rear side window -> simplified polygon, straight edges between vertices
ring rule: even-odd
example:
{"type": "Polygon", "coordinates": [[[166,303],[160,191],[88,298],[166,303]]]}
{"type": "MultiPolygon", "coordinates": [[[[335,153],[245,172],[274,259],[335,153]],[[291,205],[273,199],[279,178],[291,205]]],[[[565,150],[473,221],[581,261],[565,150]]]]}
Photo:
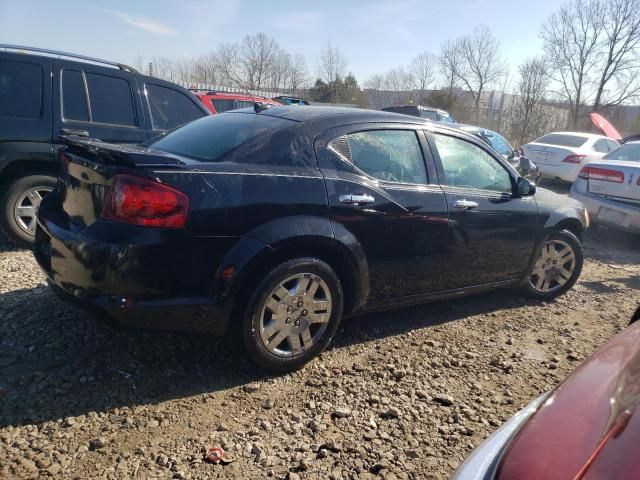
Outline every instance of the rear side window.
{"type": "Polygon", "coordinates": [[[607,143],[606,142],[606,141],[601,139],[601,140],[596,141],[594,145],[594,150],[597,152],[601,153],[605,153],[609,152],[609,148],[607,143]]]}
{"type": "Polygon", "coordinates": [[[92,118],[93,122],[118,125],[132,126],[136,126],[135,114],[132,93],[128,81],[124,79],[115,77],[90,73],[86,73],[86,78],[91,108],[92,118]]]}
{"type": "Polygon", "coordinates": [[[217,113],[221,113],[227,111],[235,109],[235,104],[234,100],[226,99],[213,99],[212,102],[217,113]]]}
{"type": "Polygon", "coordinates": [[[189,97],[175,90],[157,85],[147,84],[146,86],[147,98],[150,106],[153,129],[158,130],[169,130],[202,117],[205,115],[189,97]]]}
{"type": "Polygon", "coordinates": [[[43,72],[41,67],[32,63],[8,61],[0,61],[0,115],[27,118],[39,118],[41,114],[42,106],[43,72]]]}
{"type": "Polygon", "coordinates": [[[64,70],[62,76],[62,92],[63,118],[66,119],[80,121],[89,121],[89,114],[86,94],[82,72],[74,70],[64,70]]]}
{"type": "Polygon", "coordinates": [[[424,118],[431,120],[437,121],[439,120],[437,112],[428,110],[422,110],[421,113],[421,117],[424,118]]]}
{"type": "Polygon", "coordinates": [[[568,147],[579,148],[587,142],[588,138],[580,136],[565,134],[547,134],[537,139],[534,143],[540,143],[552,145],[564,146],[568,147]]]}
{"type": "Polygon", "coordinates": [[[283,140],[288,140],[287,135],[277,135],[284,127],[296,123],[290,120],[266,115],[237,113],[208,116],[184,126],[150,143],[152,148],[183,156],[200,161],[207,162],[228,160],[229,161],[247,162],[256,161],[261,151],[266,151],[267,155],[278,156],[280,150],[290,147],[283,140]]]}
{"type": "Polygon", "coordinates": [[[121,78],[69,69],[63,69],[62,74],[62,119],[67,120],[123,126],[136,126],[137,122],[132,92],[128,81],[121,78]]]}
{"type": "Polygon", "coordinates": [[[345,136],[332,140],[329,145],[330,149],[352,163],[364,172],[375,178],[390,182],[427,184],[427,179],[424,161],[420,145],[415,132],[408,130],[375,130],[353,133],[345,136]]]}

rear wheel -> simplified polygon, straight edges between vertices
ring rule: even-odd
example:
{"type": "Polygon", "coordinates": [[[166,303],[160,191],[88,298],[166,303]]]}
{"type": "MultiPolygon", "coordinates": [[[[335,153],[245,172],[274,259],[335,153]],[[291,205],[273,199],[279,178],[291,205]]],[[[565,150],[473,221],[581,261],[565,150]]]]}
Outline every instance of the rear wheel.
{"type": "Polygon", "coordinates": [[[56,178],[46,174],[34,174],[21,177],[11,181],[6,186],[6,191],[2,198],[3,209],[0,213],[0,226],[10,240],[19,245],[29,247],[33,244],[36,226],[37,212],[43,197],[54,189],[56,185],[56,178]]]}
{"type": "Polygon", "coordinates": [[[566,230],[550,233],[541,246],[532,269],[524,287],[526,293],[531,297],[546,300],[555,298],[573,287],[580,275],[583,264],[583,253],[582,246],[578,238],[572,233],[566,230]]]}
{"type": "Polygon", "coordinates": [[[242,340],[247,352],[253,361],[259,366],[272,371],[288,371],[297,369],[319,354],[328,344],[335,334],[342,316],[343,296],[340,282],[334,271],[323,261],[313,258],[299,258],[284,262],[269,273],[260,283],[249,300],[242,323],[242,340]]]}

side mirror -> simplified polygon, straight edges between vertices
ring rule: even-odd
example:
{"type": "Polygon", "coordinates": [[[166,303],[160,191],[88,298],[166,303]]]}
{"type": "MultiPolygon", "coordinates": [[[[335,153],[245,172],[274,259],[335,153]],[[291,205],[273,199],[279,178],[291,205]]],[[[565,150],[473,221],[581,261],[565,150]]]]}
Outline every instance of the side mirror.
{"type": "Polygon", "coordinates": [[[518,196],[530,196],[535,194],[536,190],[536,185],[531,182],[523,177],[519,177],[517,181],[516,191],[518,196]]]}

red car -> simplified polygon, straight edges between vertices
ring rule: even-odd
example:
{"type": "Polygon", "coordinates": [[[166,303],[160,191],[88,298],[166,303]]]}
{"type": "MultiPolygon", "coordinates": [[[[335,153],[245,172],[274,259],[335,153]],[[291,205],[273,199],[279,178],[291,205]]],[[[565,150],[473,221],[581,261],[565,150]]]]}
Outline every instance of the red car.
{"type": "MultiPolygon", "coordinates": [[[[491,479],[506,480],[571,479],[575,480],[600,479],[640,479],[640,455],[638,451],[640,440],[640,321],[636,321],[589,358],[563,383],[554,390],[540,397],[518,413],[477,448],[453,476],[457,480],[484,480],[491,479]]],[[[640,319],[639,308],[633,319],[640,319]]]]}
{"type": "Polygon", "coordinates": [[[255,102],[276,106],[281,106],[282,104],[265,97],[254,96],[252,97],[246,94],[240,93],[221,92],[194,90],[193,92],[200,100],[204,105],[212,114],[221,113],[230,110],[253,107],[255,102]]]}

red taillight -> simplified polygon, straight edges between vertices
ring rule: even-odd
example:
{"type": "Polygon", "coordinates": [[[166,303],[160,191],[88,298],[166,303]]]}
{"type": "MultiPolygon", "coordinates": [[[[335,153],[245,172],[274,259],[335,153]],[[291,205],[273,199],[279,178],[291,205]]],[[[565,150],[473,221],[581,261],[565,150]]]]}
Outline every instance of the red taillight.
{"type": "Polygon", "coordinates": [[[173,188],[155,181],[139,177],[121,174],[114,177],[111,186],[107,192],[101,214],[103,218],[136,225],[151,227],[179,228],[185,226],[189,207],[189,199],[187,195],[173,188]]]}
{"type": "Polygon", "coordinates": [[[584,166],[577,177],[588,180],[596,180],[608,182],[619,183],[624,183],[624,174],[623,172],[611,169],[596,167],[584,166]]]}
{"type": "Polygon", "coordinates": [[[586,155],[568,155],[563,161],[563,163],[568,163],[579,164],[584,159],[586,155]]]}

